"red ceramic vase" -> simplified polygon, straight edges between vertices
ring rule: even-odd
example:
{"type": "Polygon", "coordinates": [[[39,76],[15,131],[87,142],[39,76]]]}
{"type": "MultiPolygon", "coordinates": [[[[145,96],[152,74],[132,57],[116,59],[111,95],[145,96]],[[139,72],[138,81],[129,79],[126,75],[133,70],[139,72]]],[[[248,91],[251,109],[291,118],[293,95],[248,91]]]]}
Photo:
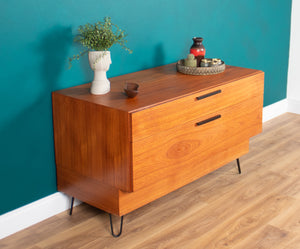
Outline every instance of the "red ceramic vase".
{"type": "Polygon", "coordinates": [[[190,53],[194,55],[197,60],[197,65],[199,68],[201,61],[205,56],[206,51],[205,48],[202,43],[203,39],[204,38],[199,37],[195,37],[194,36],[193,41],[194,42],[190,49],[190,53]]]}

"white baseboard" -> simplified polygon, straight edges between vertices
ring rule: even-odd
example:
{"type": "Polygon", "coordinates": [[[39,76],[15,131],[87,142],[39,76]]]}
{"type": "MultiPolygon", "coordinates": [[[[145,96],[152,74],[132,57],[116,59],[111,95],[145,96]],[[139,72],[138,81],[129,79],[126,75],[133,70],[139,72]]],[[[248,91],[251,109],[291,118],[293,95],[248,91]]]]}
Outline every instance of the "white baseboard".
{"type": "MultiPolygon", "coordinates": [[[[70,205],[70,197],[64,194],[58,192],[49,196],[7,213],[0,216],[0,239],[8,236],[19,231],[37,223],[59,213],[69,209],[70,205]]],[[[263,108],[263,123],[282,114],[288,111],[288,107],[290,112],[292,110],[300,110],[300,103],[294,101],[290,103],[285,99],[263,108]]],[[[81,204],[79,201],[75,201],[74,206],[81,204]]]]}
{"type": "MultiPolygon", "coordinates": [[[[0,239],[1,239],[28,227],[48,218],[66,210],[70,208],[71,198],[64,194],[58,192],[51,195],[19,208],[4,214],[0,216],[0,239]]],[[[75,199],[74,206],[78,205],[81,203],[75,199]]]]}
{"type": "Polygon", "coordinates": [[[288,102],[288,112],[292,112],[295,113],[300,114],[300,100],[294,99],[290,99],[289,97],[288,102]]]}
{"type": "Polygon", "coordinates": [[[273,104],[267,106],[263,108],[263,122],[265,122],[274,118],[278,116],[287,112],[288,108],[288,101],[287,99],[283,99],[283,100],[277,102],[273,104]]]}

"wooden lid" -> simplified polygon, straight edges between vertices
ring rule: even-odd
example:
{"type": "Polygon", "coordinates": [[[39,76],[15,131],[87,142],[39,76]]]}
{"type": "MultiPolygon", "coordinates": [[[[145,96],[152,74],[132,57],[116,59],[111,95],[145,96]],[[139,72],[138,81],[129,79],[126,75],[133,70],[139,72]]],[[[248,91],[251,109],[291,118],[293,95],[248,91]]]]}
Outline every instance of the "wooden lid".
{"type": "Polygon", "coordinates": [[[222,73],[214,75],[205,75],[199,76],[187,75],[177,72],[175,63],[166,65],[141,71],[111,78],[109,79],[111,83],[111,91],[104,95],[94,95],[90,94],[90,83],[69,88],[54,92],[57,94],[62,94],[74,98],[79,99],[101,105],[114,108],[128,112],[134,112],[157,105],[185,96],[201,91],[206,90],[240,79],[264,72],[257,70],[231,66],[226,65],[226,70],[222,73]],[[139,94],[134,98],[128,98],[124,92],[124,88],[125,82],[134,82],[139,84],[139,94]]]}

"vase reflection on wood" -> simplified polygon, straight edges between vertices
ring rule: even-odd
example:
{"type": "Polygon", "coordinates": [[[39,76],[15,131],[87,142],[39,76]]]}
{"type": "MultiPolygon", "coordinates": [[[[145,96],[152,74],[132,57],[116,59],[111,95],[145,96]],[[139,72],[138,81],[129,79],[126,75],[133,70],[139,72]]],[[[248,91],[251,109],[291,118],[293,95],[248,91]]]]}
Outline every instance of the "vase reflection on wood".
{"type": "Polygon", "coordinates": [[[206,52],[205,48],[202,43],[203,39],[204,38],[199,37],[195,37],[194,36],[193,41],[194,42],[190,49],[190,53],[194,55],[197,60],[197,66],[199,67],[201,63],[201,61],[205,56],[205,52],[206,52]]]}
{"type": "Polygon", "coordinates": [[[91,88],[90,90],[92,94],[99,95],[105,94],[109,92],[110,90],[110,82],[107,78],[106,73],[109,69],[111,62],[111,60],[110,51],[90,51],[89,54],[89,63],[91,68],[94,72],[94,80],[92,81],[91,88]]]}

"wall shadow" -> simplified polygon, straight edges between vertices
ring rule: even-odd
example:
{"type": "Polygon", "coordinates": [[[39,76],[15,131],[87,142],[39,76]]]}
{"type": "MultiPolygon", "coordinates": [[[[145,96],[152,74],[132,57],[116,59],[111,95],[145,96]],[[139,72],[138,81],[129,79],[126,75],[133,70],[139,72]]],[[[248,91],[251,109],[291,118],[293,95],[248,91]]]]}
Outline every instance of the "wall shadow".
{"type": "Polygon", "coordinates": [[[58,81],[61,74],[66,68],[69,48],[71,47],[73,42],[72,31],[71,27],[58,26],[55,26],[42,36],[36,48],[36,52],[40,54],[42,58],[41,65],[39,71],[41,80],[45,87],[44,89],[47,93],[58,88],[58,81]]]}
{"type": "Polygon", "coordinates": [[[160,43],[156,45],[154,49],[153,58],[153,67],[162,66],[160,65],[165,65],[165,57],[166,57],[165,55],[164,48],[162,43],[160,43]]]}

